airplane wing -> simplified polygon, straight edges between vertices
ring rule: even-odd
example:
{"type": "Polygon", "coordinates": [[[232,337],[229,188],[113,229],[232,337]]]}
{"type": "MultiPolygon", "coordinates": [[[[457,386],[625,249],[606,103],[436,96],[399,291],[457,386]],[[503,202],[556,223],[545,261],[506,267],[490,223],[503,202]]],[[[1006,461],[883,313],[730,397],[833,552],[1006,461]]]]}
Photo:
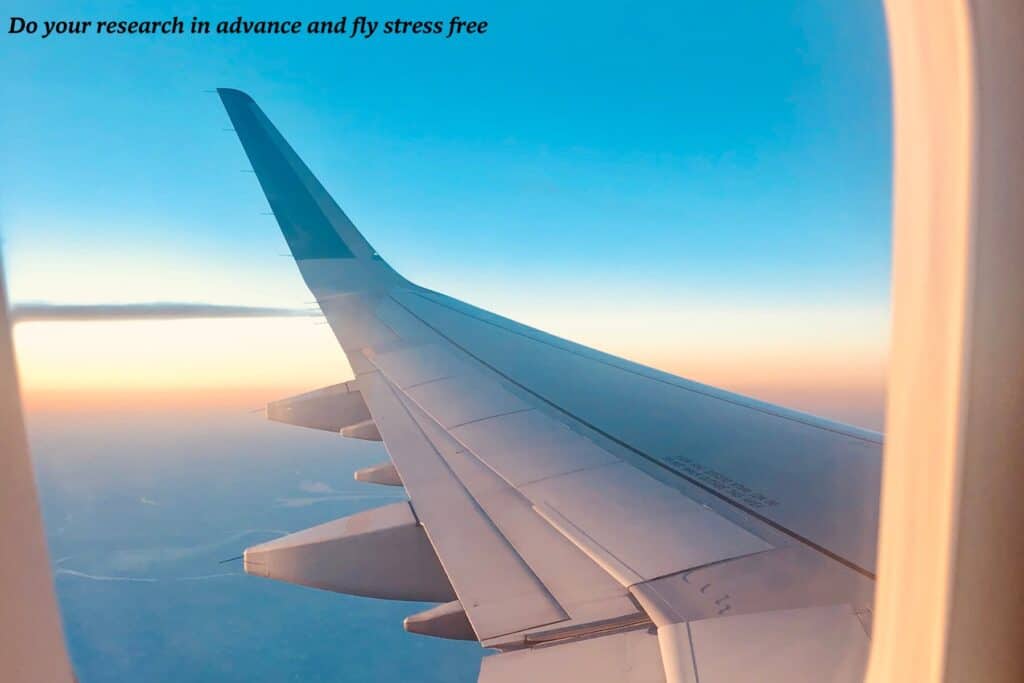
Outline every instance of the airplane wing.
{"type": "Polygon", "coordinates": [[[356,379],[268,405],[268,418],[383,442],[391,461],[355,473],[362,482],[405,487],[409,500],[324,524],[245,550],[245,572],[328,590],[388,599],[428,601],[438,606],[406,618],[405,629],[420,634],[475,640],[497,652],[484,658],[479,679],[486,683],[521,681],[856,681],[863,677],[870,636],[882,436],[705,386],[558,338],[411,283],[381,259],[248,94],[222,88],[218,91],[303,277],[350,361],[356,379]]]}

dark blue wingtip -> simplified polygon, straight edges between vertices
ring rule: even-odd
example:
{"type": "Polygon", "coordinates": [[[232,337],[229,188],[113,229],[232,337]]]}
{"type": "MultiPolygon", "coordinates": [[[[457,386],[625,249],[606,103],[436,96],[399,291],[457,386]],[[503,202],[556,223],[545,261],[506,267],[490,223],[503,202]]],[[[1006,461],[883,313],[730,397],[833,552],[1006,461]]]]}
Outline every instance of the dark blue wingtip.
{"type": "Polygon", "coordinates": [[[253,98],[246,93],[240,90],[229,88],[217,88],[217,92],[224,101],[232,100],[250,102],[254,102],[253,98]]]}

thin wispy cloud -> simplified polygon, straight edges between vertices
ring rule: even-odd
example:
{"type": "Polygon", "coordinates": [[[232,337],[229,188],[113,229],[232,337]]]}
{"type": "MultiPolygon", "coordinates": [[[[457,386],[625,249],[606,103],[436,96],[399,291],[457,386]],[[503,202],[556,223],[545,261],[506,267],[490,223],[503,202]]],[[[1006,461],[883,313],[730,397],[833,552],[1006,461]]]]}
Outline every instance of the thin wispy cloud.
{"type": "Polygon", "coordinates": [[[336,492],[330,485],[325,482],[319,481],[312,481],[304,480],[299,484],[299,489],[307,493],[318,494],[331,494],[336,492]]]}
{"type": "Polygon", "coordinates": [[[55,576],[69,576],[96,581],[111,582],[153,583],[157,582],[158,579],[150,577],[136,577],[120,576],[100,575],[92,574],[71,569],[59,568],[54,572],[55,576]]]}
{"type": "Polygon", "coordinates": [[[13,305],[10,313],[14,322],[66,321],[151,320],[238,318],[308,317],[320,316],[318,311],[307,309],[229,305],[180,302],[152,302],[117,304],[61,304],[46,302],[27,302],[13,305]]]}
{"type": "Polygon", "coordinates": [[[355,493],[343,493],[335,495],[327,495],[315,497],[279,497],[275,499],[274,507],[283,508],[302,508],[324,503],[343,501],[370,501],[374,500],[393,501],[406,499],[403,494],[382,492],[361,494],[355,493]]]}
{"type": "MultiPolygon", "coordinates": [[[[286,535],[289,531],[277,529],[245,529],[226,537],[208,542],[184,546],[174,545],[164,545],[152,547],[117,549],[104,553],[99,563],[105,575],[122,574],[146,574],[163,565],[177,563],[207,554],[223,555],[225,545],[234,549],[241,540],[254,535],[267,537],[266,540],[286,535]]],[[[81,564],[82,558],[75,564],[81,564]]]]}
{"type": "Polygon", "coordinates": [[[169,582],[206,581],[206,580],[229,577],[241,577],[245,574],[241,572],[224,572],[209,574],[189,576],[163,577],[98,575],[65,568],[59,568],[54,571],[54,576],[69,576],[93,581],[108,582],[148,583],[169,582]]]}

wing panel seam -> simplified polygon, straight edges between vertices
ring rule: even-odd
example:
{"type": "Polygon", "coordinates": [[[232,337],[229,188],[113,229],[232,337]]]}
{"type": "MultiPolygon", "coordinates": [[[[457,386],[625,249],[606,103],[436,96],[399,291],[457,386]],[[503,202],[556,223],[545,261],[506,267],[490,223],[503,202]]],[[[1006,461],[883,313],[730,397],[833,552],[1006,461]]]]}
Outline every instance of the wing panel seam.
{"type": "MultiPolygon", "coordinates": [[[[755,519],[823,554],[852,570],[872,580],[876,580],[876,575],[865,568],[746,506],[692,477],[676,469],[569,411],[512,378],[494,366],[480,358],[467,348],[457,342],[391,295],[391,299],[415,318],[448,342],[511,384],[564,415],[581,424],[631,452],[674,475],[679,477],[696,487],[755,519]]],[[[532,339],[524,334],[523,338],[532,339]]]]}
{"type": "MultiPolygon", "coordinates": [[[[668,386],[764,414],[861,441],[878,445],[882,444],[881,439],[875,440],[864,435],[854,434],[835,428],[822,425],[791,415],[772,411],[765,407],[751,405],[703,391],[695,387],[686,386],[615,364],[603,359],[586,356],[580,352],[496,323],[457,309],[428,297],[419,291],[407,290],[425,301],[498,329],[576,356],[591,361],[646,379],[668,386]]],[[[430,324],[417,316],[424,324],[430,324]]],[[[414,312],[408,311],[415,316],[414,312]]]]}

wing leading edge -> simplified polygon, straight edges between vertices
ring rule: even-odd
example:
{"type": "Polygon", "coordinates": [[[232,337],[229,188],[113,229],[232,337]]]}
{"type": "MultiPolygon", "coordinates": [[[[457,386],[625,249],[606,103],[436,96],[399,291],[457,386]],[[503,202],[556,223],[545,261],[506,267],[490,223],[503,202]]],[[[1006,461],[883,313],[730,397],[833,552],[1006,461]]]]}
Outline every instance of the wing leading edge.
{"type": "Polygon", "coordinates": [[[318,587],[392,599],[430,594],[443,605],[407,619],[406,629],[429,635],[475,639],[501,653],[485,658],[480,680],[490,683],[517,680],[743,681],[857,680],[863,671],[870,626],[881,436],[707,387],[559,339],[410,283],[383,262],[248,94],[222,88],[219,93],[301,273],[353,367],[354,381],[270,405],[267,414],[279,420],[383,441],[392,462],[356,476],[363,481],[404,485],[411,504],[363,513],[245,551],[249,573],[318,587]]]}

